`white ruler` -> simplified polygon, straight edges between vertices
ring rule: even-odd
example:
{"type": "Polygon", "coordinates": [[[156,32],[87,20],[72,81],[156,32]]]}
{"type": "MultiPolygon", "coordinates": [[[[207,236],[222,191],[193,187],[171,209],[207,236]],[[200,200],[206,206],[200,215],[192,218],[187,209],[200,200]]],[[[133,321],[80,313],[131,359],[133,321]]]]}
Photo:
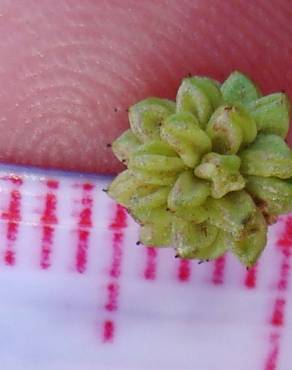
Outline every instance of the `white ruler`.
{"type": "Polygon", "coordinates": [[[202,263],[175,260],[173,250],[159,250],[136,245],[137,228],[124,209],[111,201],[103,191],[110,179],[106,178],[1,166],[0,175],[0,361],[2,370],[153,370],[255,370],[292,370],[292,356],[289,344],[292,339],[292,292],[290,278],[292,243],[292,216],[285,216],[270,230],[268,247],[256,268],[246,271],[230,254],[214,262],[202,263]]]}

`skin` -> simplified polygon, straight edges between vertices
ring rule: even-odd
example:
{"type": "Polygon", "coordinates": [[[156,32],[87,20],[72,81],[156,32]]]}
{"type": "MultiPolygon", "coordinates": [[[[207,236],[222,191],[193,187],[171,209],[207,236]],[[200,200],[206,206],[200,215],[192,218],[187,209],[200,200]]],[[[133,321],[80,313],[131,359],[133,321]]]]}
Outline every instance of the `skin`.
{"type": "MultiPolygon", "coordinates": [[[[239,69],[258,82],[265,94],[285,90],[292,98],[292,54],[291,50],[292,28],[292,12],[289,0],[225,0],[149,0],[145,1],[123,0],[41,0],[1,0],[0,8],[0,161],[89,172],[114,173],[123,169],[106,145],[111,142],[128,127],[126,108],[149,95],[173,99],[181,79],[189,73],[206,75],[221,80],[225,79],[232,70],[239,69]]],[[[288,143],[292,143],[291,132],[288,143]]]]}

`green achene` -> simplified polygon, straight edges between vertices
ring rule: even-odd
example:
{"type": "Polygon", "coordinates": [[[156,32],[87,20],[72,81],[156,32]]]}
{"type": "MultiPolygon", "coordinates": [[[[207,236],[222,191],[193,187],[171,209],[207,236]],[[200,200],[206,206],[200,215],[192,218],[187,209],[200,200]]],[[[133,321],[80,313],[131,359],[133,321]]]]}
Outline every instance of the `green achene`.
{"type": "Polygon", "coordinates": [[[140,226],[140,241],[146,245],[156,247],[173,247],[177,257],[204,260],[215,259],[230,250],[247,268],[256,262],[266,245],[268,225],[274,222],[277,216],[292,211],[292,152],[284,140],[288,131],[290,106],[288,97],[281,92],[263,96],[257,86],[245,74],[235,71],[222,84],[210,78],[197,76],[185,78],[178,89],[176,101],[151,97],[135,104],[129,110],[130,128],[114,141],[112,149],[117,158],[126,165],[127,169],[118,175],[109,186],[108,195],[125,207],[140,226]]]}

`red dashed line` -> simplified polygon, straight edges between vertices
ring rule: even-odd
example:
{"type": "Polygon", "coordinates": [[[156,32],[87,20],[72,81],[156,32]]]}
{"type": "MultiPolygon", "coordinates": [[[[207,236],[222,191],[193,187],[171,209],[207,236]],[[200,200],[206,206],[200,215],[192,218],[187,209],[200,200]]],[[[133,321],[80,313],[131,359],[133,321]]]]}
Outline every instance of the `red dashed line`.
{"type": "Polygon", "coordinates": [[[284,311],[286,303],[285,299],[281,298],[277,298],[274,303],[273,314],[272,313],[271,324],[274,326],[282,326],[284,322],[284,311]]]}
{"type": "Polygon", "coordinates": [[[53,190],[57,189],[59,185],[58,181],[54,180],[47,180],[46,184],[49,191],[47,193],[45,197],[45,201],[44,210],[40,220],[42,228],[41,247],[40,265],[42,269],[48,269],[51,265],[51,258],[52,250],[55,228],[55,226],[58,222],[56,214],[57,204],[57,197],[53,190]]]}
{"type": "MultiPolygon", "coordinates": [[[[116,210],[113,222],[108,226],[112,233],[112,259],[109,270],[109,276],[110,280],[106,286],[107,292],[107,299],[104,308],[109,315],[118,310],[118,303],[120,290],[119,279],[121,272],[121,267],[123,252],[124,230],[127,226],[127,214],[124,208],[119,205],[116,205],[116,210]]],[[[106,319],[103,324],[103,331],[102,335],[103,339],[103,342],[112,342],[114,338],[115,334],[115,324],[113,319],[106,319]]]]}
{"type": "MultiPolygon", "coordinates": [[[[6,250],[4,254],[4,260],[5,264],[12,266],[14,265],[16,260],[14,246],[18,236],[19,224],[21,220],[21,199],[22,197],[20,192],[17,188],[10,191],[10,198],[9,203],[8,210],[1,214],[1,218],[7,222],[6,236],[7,242],[6,250]]],[[[22,185],[23,181],[20,177],[16,176],[9,176],[4,178],[5,180],[9,180],[10,182],[18,187],[22,185]]]]}
{"type": "Polygon", "coordinates": [[[191,270],[190,261],[185,259],[181,259],[179,262],[178,273],[178,280],[181,282],[187,282],[190,280],[191,274],[191,270]]]}
{"type": "Polygon", "coordinates": [[[281,265],[281,276],[278,282],[277,287],[279,291],[286,291],[287,289],[288,279],[290,267],[290,263],[287,260],[287,258],[284,258],[281,265]]]}
{"type": "Polygon", "coordinates": [[[112,342],[114,338],[115,329],[115,325],[113,321],[110,320],[106,320],[104,323],[103,328],[103,340],[105,343],[112,342]]]}
{"type": "Polygon", "coordinates": [[[88,249],[90,234],[90,229],[92,226],[92,211],[93,201],[92,192],[94,185],[90,183],[84,183],[82,187],[83,189],[83,195],[81,200],[82,208],[79,217],[77,233],[78,236],[77,249],[75,264],[76,269],[79,273],[83,273],[86,269],[87,265],[87,259],[88,249]]]}
{"type": "Polygon", "coordinates": [[[245,278],[245,282],[244,283],[247,288],[252,289],[256,287],[257,273],[257,265],[255,265],[247,271],[245,278]]]}
{"type": "Polygon", "coordinates": [[[127,227],[127,213],[125,209],[122,206],[118,205],[116,207],[116,211],[115,216],[113,222],[109,225],[109,229],[115,231],[120,230],[118,229],[123,229],[127,227]]]}
{"type": "Polygon", "coordinates": [[[270,351],[267,358],[264,369],[267,370],[276,370],[278,361],[279,349],[279,345],[280,335],[276,333],[272,334],[271,333],[269,340],[271,347],[270,351]]]}
{"type": "Polygon", "coordinates": [[[118,279],[121,273],[121,266],[122,250],[122,246],[123,238],[124,236],[122,232],[116,231],[113,235],[113,253],[112,262],[109,275],[114,279],[118,279]]]}
{"type": "Polygon", "coordinates": [[[50,189],[58,189],[59,187],[59,183],[58,181],[53,179],[48,179],[46,183],[47,183],[47,187],[50,189]]]}
{"type": "Polygon", "coordinates": [[[215,285],[222,285],[224,281],[224,277],[226,261],[226,257],[225,256],[221,256],[214,261],[214,268],[212,278],[212,283],[215,285]]]}
{"type": "Polygon", "coordinates": [[[158,253],[157,249],[156,249],[152,247],[147,247],[145,248],[147,260],[146,261],[146,266],[144,272],[144,278],[147,280],[155,280],[157,275],[157,259],[158,253]]]}
{"type": "Polygon", "coordinates": [[[272,312],[269,322],[271,326],[271,332],[269,338],[269,349],[264,366],[264,370],[276,370],[278,366],[282,333],[285,322],[286,299],[285,294],[288,289],[290,266],[291,268],[292,240],[292,217],[288,216],[285,222],[285,228],[283,234],[277,242],[277,246],[282,258],[277,285],[277,295],[274,300],[272,312]]]}
{"type": "Polygon", "coordinates": [[[112,283],[109,283],[107,287],[108,295],[108,302],[105,306],[105,309],[108,311],[113,312],[111,311],[116,311],[118,307],[119,286],[117,282],[114,282],[112,283]]]}

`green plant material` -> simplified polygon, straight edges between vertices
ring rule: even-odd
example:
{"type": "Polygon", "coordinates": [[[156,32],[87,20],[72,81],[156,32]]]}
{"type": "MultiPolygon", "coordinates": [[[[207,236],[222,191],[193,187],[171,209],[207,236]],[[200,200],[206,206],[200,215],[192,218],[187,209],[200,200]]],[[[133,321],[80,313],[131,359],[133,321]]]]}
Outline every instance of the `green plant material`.
{"type": "Polygon", "coordinates": [[[183,162],[171,148],[165,143],[156,141],[152,141],[143,145],[134,151],[130,157],[128,167],[130,169],[140,170],[145,171],[175,173],[179,172],[185,168],[185,166],[183,162]]]}
{"type": "Polygon", "coordinates": [[[156,171],[139,170],[135,169],[134,171],[130,171],[130,172],[135,174],[135,177],[140,184],[155,185],[159,185],[164,186],[169,185],[173,185],[177,178],[178,174],[174,172],[164,172],[163,175],[160,172],[156,171]]]}
{"type": "Polygon", "coordinates": [[[226,81],[222,84],[221,89],[224,101],[232,104],[239,103],[244,105],[255,100],[261,96],[261,93],[259,89],[248,77],[241,73],[237,71],[235,71],[228,77],[226,81]]]}
{"type": "Polygon", "coordinates": [[[288,132],[289,124],[289,119],[290,105],[289,101],[287,97],[284,93],[275,93],[270,95],[269,95],[250,102],[247,106],[248,109],[253,118],[255,119],[258,131],[268,134],[273,134],[278,135],[285,138],[288,132]]]}
{"type": "Polygon", "coordinates": [[[207,134],[201,129],[195,116],[188,112],[171,115],[165,119],[161,127],[160,132],[161,139],[168,143],[179,155],[186,166],[192,168],[200,162],[201,156],[211,150],[211,141],[207,134]]]}
{"type": "Polygon", "coordinates": [[[241,161],[239,157],[235,155],[221,155],[217,153],[212,152],[205,155],[202,159],[201,164],[196,167],[195,171],[195,175],[200,178],[208,180],[211,182],[211,187],[212,189],[211,194],[213,198],[217,199],[222,197],[229,192],[243,189],[245,185],[244,179],[239,171],[240,167],[241,161]]]}
{"type": "Polygon", "coordinates": [[[267,241],[267,224],[265,219],[261,212],[258,209],[247,221],[242,233],[239,239],[235,239],[233,244],[231,246],[233,252],[240,260],[244,264],[248,267],[251,267],[256,262],[265,246],[267,241]]]}
{"type": "Polygon", "coordinates": [[[224,231],[232,234],[232,235],[236,240],[240,236],[245,226],[247,221],[256,210],[256,207],[251,197],[244,191],[239,191],[235,192],[230,192],[225,196],[219,199],[210,198],[208,203],[209,207],[209,219],[212,224],[224,231]]]}
{"type": "Polygon", "coordinates": [[[222,230],[218,230],[216,237],[212,243],[207,246],[200,245],[200,246],[193,254],[193,258],[195,258],[201,260],[212,260],[223,255],[231,246],[233,241],[231,234],[227,233],[222,230]]]}
{"type": "Polygon", "coordinates": [[[202,128],[204,128],[209,119],[210,116],[215,108],[221,103],[222,99],[221,93],[217,83],[211,79],[199,77],[191,77],[183,80],[183,81],[178,91],[176,101],[176,110],[178,113],[183,112],[189,112],[196,116],[199,121],[202,128]]]}
{"type": "Polygon", "coordinates": [[[126,170],[117,176],[115,180],[112,183],[109,189],[109,192],[114,199],[122,205],[130,209],[138,203],[144,202],[146,207],[146,203],[145,197],[151,201],[147,206],[148,208],[152,202],[153,204],[153,199],[149,198],[150,195],[166,187],[160,188],[154,185],[144,184],[138,181],[132,171],[126,170]]]}
{"type": "Polygon", "coordinates": [[[109,186],[108,194],[127,209],[137,223],[141,224],[140,241],[145,244],[158,247],[173,246],[178,257],[205,260],[217,258],[230,250],[245,266],[252,266],[258,259],[266,244],[268,224],[273,223],[278,215],[292,211],[292,152],[284,141],[289,126],[289,100],[284,93],[276,93],[262,97],[260,91],[248,77],[236,71],[221,85],[214,80],[204,77],[192,77],[184,79],[178,90],[176,102],[155,98],[146,99],[132,106],[129,111],[130,128],[112,144],[113,153],[129,168],[116,177],[109,186]]]}
{"type": "Polygon", "coordinates": [[[170,211],[174,212],[178,216],[184,219],[191,221],[195,223],[200,223],[204,221],[208,218],[208,213],[204,206],[205,201],[206,202],[207,198],[210,194],[210,187],[208,182],[202,180],[195,177],[193,173],[189,170],[181,173],[170,191],[168,196],[167,205],[170,211]]]}
{"type": "Polygon", "coordinates": [[[206,222],[199,224],[195,224],[186,221],[178,217],[173,223],[172,234],[172,240],[174,244],[176,249],[177,255],[183,258],[196,258],[196,253],[210,246],[215,240],[219,230],[214,226],[206,222]]]}
{"type": "Polygon", "coordinates": [[[284,181],[280,179],[271,177],[267,178],[260,177],[256,176],[248,176],[247,179],[246,189],[252,196],[254,198],[257,205],[261,210],[266,217],[271,216],[277,216],[283,213],[288,213],[292,208],[292,182],[284,181]]]}
{"type": "Polygon", "coordinates": [[[162,247],[167,246],[172,242],[172,226],[173,216],[169,212],[162,208],[153,209],[153,210],[147,214],[143,214],[143,210],[138,211],[134,211],[135,219],[141,220],[142,226],[140,232],[140,241],[145,245],[149,245],[162,247]]]}
{"type": "Polygon", "coordinates": [[[130,155],[135,149],[139,148],[139,147],[141,143],[137,138],[132,132],[131,130],[127,130],[116,140],[115,141],[112,146],[112,149],[117,158],[122,162],[126,164],[128,163],[130,155]]]}
{"type": "Polygon", "coordinates": [[[222,105],[213,114],[208,122],[206,130],[212,141],[213,150],[223,154],[236,154],[240,148],[245,146],[252,142],[256,138],[257,130],[255,121],[247,111],[243,108],[238,106],[222,105]]]}
{"type": "Polygon", "coordinates": [[[252,175],[266,177],[277,177],[283,179],[291,178],[292,174],[292,151],[281,137],[274,135],[268,135],[260,134],[257,138],[249,147],[240,153],[240,156],[242,161],[241,172],[246,175],[252,175]]]}
{"type": "Polygon", "coordinates": [[[159,128],[163,120],[170,114],[175,112],[175,103],[171,101],[165,99],[153,98],[148,98],[130,107],[129,112],[129,118],[131,129],[134,135],[142,142],[147,142],[152,140],[159,139],[159,128]]]}
{"type": "Polygon", "coordinates": [[[185,171],[180,174],[172,189],[169,193],[168,200],[168,207],[173,211],[177,211],[180,207],[184,207],[189,206],[194,208],[203,204],[206,200],[210,193],[209,184],[205,181],[199,179],[195,177],[191,171],[185,171]]]}

